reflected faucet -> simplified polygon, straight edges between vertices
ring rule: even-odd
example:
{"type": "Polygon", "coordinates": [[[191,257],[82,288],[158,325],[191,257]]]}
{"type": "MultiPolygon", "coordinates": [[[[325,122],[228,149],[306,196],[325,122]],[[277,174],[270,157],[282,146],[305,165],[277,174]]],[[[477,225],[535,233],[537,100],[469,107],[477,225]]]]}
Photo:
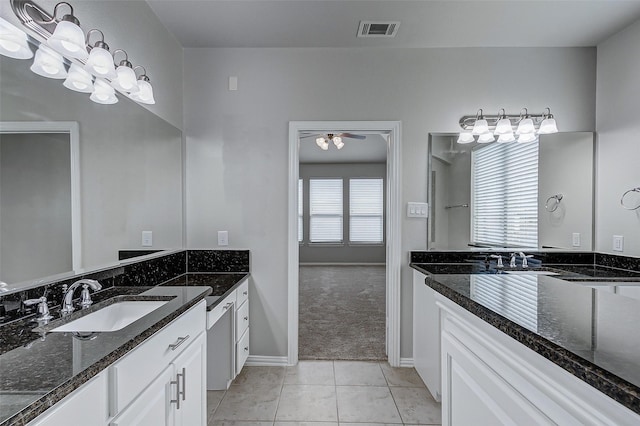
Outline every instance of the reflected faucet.
{"type": "Polygon", "coordinates": [[[522,268],[527,268],[528,266],[527,258],[531,258],[534,256],[532,255],[526,255],[522,252],[519,252],[519,254],[522,258],[522,268]]]}
{"type": "Polygon", "coordinates": [[[73,302],[73,294],[75,289],[81,285],[83,286],[81,304],[83,308],[90,306],[93,303],[90,296],[89,287],[95,291],[99,291],[102,287],[98,281],[91,279],[82,279],[75,282],[67,289],[65,284],[63,288],[64,293],[61,314],[67,314],[74,311],[73,302]]]}

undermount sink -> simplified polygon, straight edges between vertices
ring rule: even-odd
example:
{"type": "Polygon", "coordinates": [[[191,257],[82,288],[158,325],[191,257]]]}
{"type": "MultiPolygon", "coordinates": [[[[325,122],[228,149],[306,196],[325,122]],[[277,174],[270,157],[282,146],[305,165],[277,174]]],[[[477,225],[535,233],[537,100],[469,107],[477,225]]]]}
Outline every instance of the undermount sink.
{"type": "Polygon", "coordinates": [[[122,301],[108,305],[96,311],[63,325],[51,330],[51,332],[105,332],[116,331],[121,329],[166,304],[168,301],[155,301],[122,301]]]}
{"type": "Polygon", "coordinates": [[[507,274],[524,275],[559,275],[558,273],[550,271],[542,270],[515,270],[513,271],[503,271],[507,274]]]}

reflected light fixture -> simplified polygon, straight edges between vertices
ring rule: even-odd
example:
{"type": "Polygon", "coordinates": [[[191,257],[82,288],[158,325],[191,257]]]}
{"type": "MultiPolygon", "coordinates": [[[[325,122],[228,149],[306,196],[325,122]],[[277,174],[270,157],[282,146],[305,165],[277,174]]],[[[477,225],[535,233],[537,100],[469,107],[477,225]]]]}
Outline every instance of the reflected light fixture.
{"type": "Polygon", "coordinates": [[[91,100],[97,103],[104,104],[113,104],[119,102],[115,94],[115,89],[105,81],[97,78],[94,84],[94,89],[90,97],[91,100]]]}
{"type": "Polygon", "coordinates": [[[506,115],[505,111],[502,107],[498,114],[500,118],[499,119],[496,124],[494,132],[495,135],[504,135],[513,133],[512,126],[510,119],[506,115]]]}
{"type": "Polygon", "coordinates": [[[489,128],[487,120],[484,118],[482,109],[479,109],[476,116],[476,120],[473,127],[471,134],[474,135],[481,135],[489,132],[489,128]]]}
{"type": "Polygon", "coordinates": [[[109,51],[109,46],[104,41],[104,34],[99,29],[92,29],[87,34],[87,44],[89,44],[89,40],[92,33],[96,32],[101,35],[101,39],[95,42],[95,44],[90,48],[90,52],[86,63],[84,69],[97,77],[112,79],[116,78],[116,73],[113,58],[109,51]]]}
{"type": "Polygon", "coordinates": [[[125,59],[121,61],[116,69],[116,78],[111,81],[113,87],[125,93],[134,93],[140,91],[138,84],[136,75],[132,65],[129,61],[127,52],[121,49],[114,50],[114,59],[118,52],[123,52],[125,56],[125,59]]]}
{"type": "Polygon", "coordinates": [[[520,120],[516,131],[516,135],[529,134],[533,134],[535,131],[533,120],[528,113],[527,108],[522,108],[520,116],[520,120]],[[524,110],[524,115],[523,113],[524,110]]]}
{"type": "Polygon", "coordinates": [[[472,143],[475,142],[474,136],[469,132],[461,132],[457,141],[457,143],[464,144],[472,143]]]}
{"type": "Polygon", "coordinates": [[[517,139],[517,142],[522,143],[538,142],[538,137],[533,133],[524,133],[520,135],[519,135],[517,139]]]}
{"type": "Polygon", "coordinates": [[[45,45],[40,45],[36,51],[34,60],[32,65],[30,68],[33,72],[41,76],[54,79],[64,79],[67,75],[62,55],[54,51],[45,45]]]}
{"type": "Polygon", "coordinates": [[[478,139],[478,143],[489,143],[495,141],[495,137],[494,136],[491,132],[489,132],[479,135],[478,139]]]}
{"type": "Polygon", "coordinates": [[[29,59],[33,57],[33,53],[29,47],[26,33],[16,28],[0,17],[0,54],[16,59],[29,59]]]}
{"type": "Polygon", "coordinates": [[[509,132],[511,133],[508,133],[500,135],[499,136],[497,140],[498,143],[506,143],[513,142],[516,140],[514,135],[513,132],[509,132]]]}
{"type": "Polygon", "coordinates": [[[543,116],[544,118],[542,122],[539,127],[538,134],[548,134],[557,133],[558,131],[555,118],[551,113],[549,108],[547,106],[546,112],[543,116]]]}
{"type": "Polygon", "coordinates": [[[146,74],[146,69],[142,66],[136,66],[133,70],[135,74],[136,69],[140,68],[143,70],[143,74],[139,76],[137,82],[139,90],[137,92],[133,92],[128,95],[130,98],[140,103],[147,104],[155,104],[155,101],[153,93],[153,89],[149,78],[146,74]]]}
{"type": "Polygon", "coordinates": [[[63,16],[57,23],[54,31],[51,37],[47,40],[47,44],[59,52],[67,57],[83,60],[87,59],[89,55],[86,49],[84,32],[80,27],[80,22],[73,14],[73,8],[68,2],[62,2],[55,5],[51,22],[55,22],[57,11],[59,6],[64,5],[68,6],[70,10],[69,14],[63,16]]]}
{"type": "Polygon", "coordinates": [[[93,78],[90,74],[77,64],[72,63],[69,69],[67,77],[63,84],[68,89],[83,93],[92,93],[94,89],[93,86],[93,78]]]}

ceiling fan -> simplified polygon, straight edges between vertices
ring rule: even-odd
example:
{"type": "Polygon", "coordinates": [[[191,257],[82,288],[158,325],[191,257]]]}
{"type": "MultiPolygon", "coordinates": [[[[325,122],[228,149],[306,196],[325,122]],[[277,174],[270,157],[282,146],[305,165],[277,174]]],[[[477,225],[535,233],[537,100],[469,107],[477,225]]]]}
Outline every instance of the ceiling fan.
{"type": "Polygon", "coordinates": [[[301,138],[316,137],[316,143],[319,147],[325,151],[329,149],[329,142],[333,142],[337,149],[342,149],[344,146],[343,138],[347,138],[363,140],[366,139],[366,135],[361,135],[343,132],[338,134],[332,133],[322,134],[306,133],[302,133],[305,135],[301,138]]]}

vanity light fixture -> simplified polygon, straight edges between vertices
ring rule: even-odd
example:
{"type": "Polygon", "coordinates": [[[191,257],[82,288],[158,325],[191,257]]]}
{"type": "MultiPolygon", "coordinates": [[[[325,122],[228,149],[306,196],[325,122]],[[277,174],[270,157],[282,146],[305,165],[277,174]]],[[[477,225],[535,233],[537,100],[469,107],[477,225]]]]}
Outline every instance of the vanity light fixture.
{"type": "Polygon", "coordinates": [[[26,34],[13,26],[0,17],[0,54],[16,59],[29,59],[33,57],[33,53],[29,47],[26,34]]]}
{"type": "Polygon", "coordinates": [[[64,79],[68,75],[64,65],[63,56],[56,52],[45,45],[40,45],[36,51],[34,60],[32,65],[30,68],[33,72],[41,76],[54,79],[64,79]]]}
{"type": "Polygon", "coordinates": [[[121,49],[114,50],[114,59],[118,52],[124,53],[125,59],[120,62],[116,70],[116,78],[111,81],[113,87],[123,92],[130,93],[134,93],[140,91],[138,84],[136,75],[133,69],[133,65],[128,60],[128,56],[127,52],[121,49]]]}
{"type": "Polygon", "coordinates": [[[90,99],[94,102],[102,104],[114,104],[118,102],[118,100],[115,94],[115,89],[105,81],[97,78],[94,84],[94,89],[90,97],[90,99]]]}
{"type": "Polygon", "coordinates": [[[109,51],[109,46],[104,41],[104,34],[99,29],[92,29],[87,34],[87,44],[90,45],[89,41],[92,33],[96,32],[101,35],[101,39],[95,42],[95,44],[90,48],[90,52],[86,64],[83,68],[97,77],[112,79],[116,78],[116,73],[113,58],[109,51]]]}
{"type": "Polygon", "coordinates": [[[83,93],[92,93],[94,89],[93,84],[93,78],[91,74],[90,74],[77,64],[72,63],[69,69],[67,77],[63,83],[64,86],[71,90],[83,93]]]}
{"type": "Polygon", "coordinates": [[[65,56],[71,58],[76,58],[82,60],[86,60],[88,55],[85,43],[84,31],[80,27],[80,22],[73,14],[73,8],[68,2],[62,2],[55,5],[52,20],[44,23],[51,23],[56,21],[55,17],[59,6],[64,5],[68,6],[70,10],[70,14],[64,15],[57,23],[54,31],[51,37],[47,40],[47,44],[65,56]]]}
{"type": "Polygon", "coordinates": [[[483,110],[479,109],[475,116],[470,115],[464,116],[459,120],[459,125],[463,130],[459,135],[457,142],[463,144],[476,142],[481,143],[489,143],[495,140],[494,135],[498,136],[497,140],[500,144],[517,141],[525,143],[538,141],[538,134],[558,133],[556,121],[548,106],[542,114],[529,114],[528,109],[523,107],[519,115],[507,115],[504,109],[500,109],[498,115],[487,116],[483,114],[483,110]],[[514,134],[514,129],[518,139],[514,134]]]}
{"type": "Polygon", "coordinates": [[[143,74],[139,76],[137,82],[139,90],[137,92],[133,92],[128,95],[130,98],[140,103],[149,104],[155,104],[155,101],[153,93],[153,89],[149,78],[146,74],[146,69],[142,66],[136,66],[133,70],[135,74],[136,69],[140,68],[143,70],[143,74]]]}

